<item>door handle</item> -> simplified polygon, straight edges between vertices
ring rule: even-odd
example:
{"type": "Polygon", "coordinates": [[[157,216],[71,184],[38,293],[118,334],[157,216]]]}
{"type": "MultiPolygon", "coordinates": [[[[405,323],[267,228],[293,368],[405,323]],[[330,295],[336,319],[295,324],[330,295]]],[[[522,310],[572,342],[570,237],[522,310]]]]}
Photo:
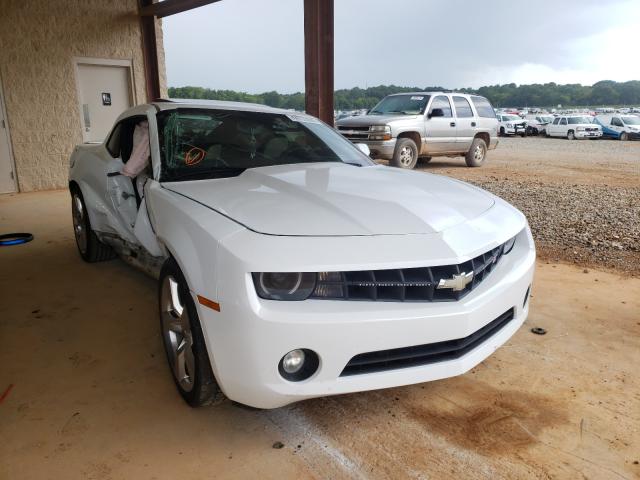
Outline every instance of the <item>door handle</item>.
{"type": "Polygon", "coordinates": [[[456,123],[454,122],[450,122],[450,126],[453,127],[457,126],[456,125],[456,123]]]}
{"type": "Polygon", "coordinates": [[[474,127],[476,127],[476,122],[471,122],[471,126],[474,127]]]}

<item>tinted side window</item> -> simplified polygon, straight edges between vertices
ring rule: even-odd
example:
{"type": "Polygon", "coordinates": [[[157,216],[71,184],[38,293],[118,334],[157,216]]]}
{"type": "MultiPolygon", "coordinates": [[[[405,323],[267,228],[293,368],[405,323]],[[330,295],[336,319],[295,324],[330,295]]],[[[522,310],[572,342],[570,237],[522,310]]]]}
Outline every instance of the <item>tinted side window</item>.
{"type": "Polygon", "coordinates": [[[112,157],[117,158],[120,156],[121,135],[122,129],[122,123],[119,123],[114,129],[111,134],[106,144],[106,147],[112,157]]]}
{"type": "Polygon", "coordinates": [[[465,118],[474,116],[472,111],[471,106],[467,100],[463,97],[454,96],[453,99],[456,112],[456,116],[459,118],[465,118]]]}
{"type": "Polygon", "coordinates": [[[622,127],[623,125],[620,119],[618,118],[613,118],[611,122],[612,125],[622,127]]]}
{"type": "Polygon", "coordinates": [[[560,125],[567,125],[567,120],[566,118],[562,118],[560,122],[560,125]]]}
{"type": "Polygon", "coordinates": [[[471,98],[479,117],[494,118],[496,117],[495,112],[491,104],[486,98],[477,96],[472,96],[471,98]]]}
{"type": "Polygon", "coordinates": [[[555,118],[553,121],[553,124],[556,125],[558,124],[560,119],[559,118],[555,118]]]}
{"type": "Polygon", "coordinates": [[[444,117],[452,117],[452,110],[450,102],[447,96],[436,96],[433,100],[431,105],[430,112],[431,112],[435,109],[440,109],[443,111],[444,117]]]}

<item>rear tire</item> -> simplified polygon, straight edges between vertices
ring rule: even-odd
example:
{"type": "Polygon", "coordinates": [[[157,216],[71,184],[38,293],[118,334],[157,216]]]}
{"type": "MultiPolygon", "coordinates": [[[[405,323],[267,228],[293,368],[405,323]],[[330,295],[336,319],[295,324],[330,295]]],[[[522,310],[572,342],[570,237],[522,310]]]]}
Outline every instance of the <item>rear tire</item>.
{"type": "Polygon", "coordinates": [[[466,153],[465,157],[465,161],[468,167],[479,167],[483,165],[485,161],[486,157],[487,150],[487,146],[484,140],[480,138],[476,137],[473,141],[470,150],[466,153]]]}
{"type": "Polygon", "coordinates": [[[80,189],[76,187],[71,189],[72,205],[72,217],[74,230],[74,234],[79,253],[83,260],[89,263],[93,263],[113,259],[116,255],[112,248],[99,240],[92,228],[85,203],[80,189]]]}
{"type": "Polygon", "coordinates": [[[418,149],[414,141],[409,138],[399,138],[397,141],[393,156],[391,163],[392,166],[405,169],[413,169],[417,163],[418,157],[418,149]]]}
{"type": "Polygon", "coordinates": [[[195,304],[183,274],[174,258],[169,258],[162,267],[160,276],[159,289],[160,327],[167,358],[175,384],[182,398],[192,407],[197,407],[221,403],[225,398],[215,378],[212,370],[195,304]]]}
{"type": "Polygon", "coordinates": [[[622,132],[619,137],[619,140],[622,141],[627,141],[628,139],[628,134],[626,132],[622,132]]]}
{"type": "Polygon", "coordinates": [[[419,157],[418,162],[419,163],[426,164],[432,161],[432,157],[427,156],[425,157],[419,157]]]}

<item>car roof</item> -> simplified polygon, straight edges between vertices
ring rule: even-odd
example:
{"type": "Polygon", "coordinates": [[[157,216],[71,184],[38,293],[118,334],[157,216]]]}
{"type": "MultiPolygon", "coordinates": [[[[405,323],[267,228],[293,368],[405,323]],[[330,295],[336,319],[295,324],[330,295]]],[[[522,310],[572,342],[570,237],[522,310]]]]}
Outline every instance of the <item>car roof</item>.
{"type": "MultiPolygon", "coordinates": [[[[213,100],[206,100],[200,99],[196,100],[184,99],[177,99],[173,100],[152,102],[158,111],[171,110],[182,108],[220,109],[229,110],[234,110],[260,112],[269,113],[292,113],[293,111],[284,109],[276,108],[261,104],[240,102],[213,100]]],[[[301,112],[294,112],[297,114],[305,114],[301,112]]]]}
{"type": "Polygon", "coordinates": [[[448,94],[463,95],[474,96],[481,96],[479,95],[471,94],[467,94],[462,92],[450,91],[417,91],[415,92],[400,92],[388,95],[388,96],[407,95],[425,95],[448,94]]]}

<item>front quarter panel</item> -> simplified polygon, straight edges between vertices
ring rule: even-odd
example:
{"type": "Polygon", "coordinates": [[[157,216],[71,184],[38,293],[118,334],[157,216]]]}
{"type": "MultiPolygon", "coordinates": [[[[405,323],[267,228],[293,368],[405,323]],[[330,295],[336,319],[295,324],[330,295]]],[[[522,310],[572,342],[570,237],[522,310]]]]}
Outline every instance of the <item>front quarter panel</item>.
{"type": "Polygon", "coordinates": [[[174,257],[186,278],[190,290],[213,300],[217,300],[217,280],[216,263],[219,243],[228,236],[244,228],[207,207],[172,191],[154,181],[148,191],[148,211],[159,241],[169,254],[174,257]]]}

